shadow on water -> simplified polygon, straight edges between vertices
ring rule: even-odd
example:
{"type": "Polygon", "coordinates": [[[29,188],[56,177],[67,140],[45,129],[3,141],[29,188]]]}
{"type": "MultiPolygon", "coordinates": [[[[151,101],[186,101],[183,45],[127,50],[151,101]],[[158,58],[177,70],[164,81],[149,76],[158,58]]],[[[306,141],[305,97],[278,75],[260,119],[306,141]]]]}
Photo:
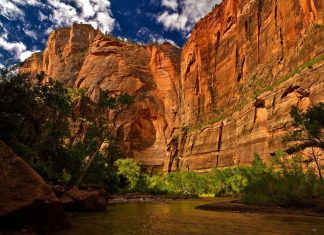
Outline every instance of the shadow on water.
{"type": "Polygon", "coordinates": [[[301,234],[324,234],[324,219],[320,218],[286,215],[265,214],[243,213],[217,212],[194,209],[197,206],[207,202],[198,200],[192,201],[188,201],[154,202],[142,202],[111,205],[106,212],[96,213],[82,213],[73,215],[71,219],[73,227],[71,229],[49,233],[53,235],[94,235],[99,234],[106,235],[137,235],[141,234],[148,235],[162,234],[169,235],[186,235],[195,234],[199,235],[220,234],[301,234]]]}

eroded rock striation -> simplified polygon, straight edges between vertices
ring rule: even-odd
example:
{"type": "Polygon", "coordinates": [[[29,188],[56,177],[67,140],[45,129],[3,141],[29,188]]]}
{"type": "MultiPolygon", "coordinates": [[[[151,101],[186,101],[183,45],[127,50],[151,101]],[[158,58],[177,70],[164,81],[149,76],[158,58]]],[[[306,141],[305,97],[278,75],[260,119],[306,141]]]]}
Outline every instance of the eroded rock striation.
{"type": "Polygon", "coordinates": [[[181,76],[182,88],[181,124],[185,128],[185,132],[181,136],[178,147],[181,159],[174,168],[198,170],[219,167],[250,163],[254,153],[258,153],[265,159],[269,158],[276,150],[285,148],[282,143],[282,137],[287,134],[291,121],[289,112],[292,105],[297,105],[304,109],[312,103],[324,101],[323,88],[324,84],[323,55],[324,30],[323,23],[324,3],[320,1],[289,0],[285,1],[273,0],[224,0],[221,5],[217,7],[197,24],[189,40],[182,50],[181,76]]]}
{"type": "Polygon", "coordinates": [[[254,153],[258,153],[266,159],[277,150],[285,147],[282,143],[282,138],[289,130],[291,122],[289,111],[292,105],[297,105],[303,110],[313,103],[324,101],[323,89],[324,75],[323,49],[324,33],[323,20],[324,10],[323,1],[307,0],[224,0],[218,7],[198,22],[190,38],[182,50],[166,43],[158,46],[146,46],[124,42],[103,35],[89,26],[76,24],[71,27],[57,30],[50,34],[48,44],[44,52],[35,54],[24,62],[22,71],[31,75],[44,70],[47,77],[52,77],[61,81],[68,86],[85,88],[95,101],[100,90],[107,90],[112,94],[127,92],[135,97],[135,106],[124,115],[118,130],[122,148],[126,155],[138,159],[143,165],[157,167],[166,171],[178,169],[185,170],[200,170],[249,163],[254,153]]]}

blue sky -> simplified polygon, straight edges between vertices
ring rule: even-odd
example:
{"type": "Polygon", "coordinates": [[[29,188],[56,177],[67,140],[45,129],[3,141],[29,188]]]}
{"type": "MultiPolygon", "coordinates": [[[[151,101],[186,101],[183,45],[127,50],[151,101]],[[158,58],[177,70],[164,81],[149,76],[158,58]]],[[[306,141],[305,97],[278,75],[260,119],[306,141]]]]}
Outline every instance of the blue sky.
{"type": "Polygon", "coordinates": [[[214,5],[219,3],[222,0],[0,0],[0,66],[18,61],[22,61],[33,53],[44,49],[49,34],[53,29],[68,26],[75,22],[91,24],[94,28],[99,28],[104,32],[112,33],[116,36],[132,39],[133,41],[148,42],[156,41],[160,43],[164,41],[168,41],[180,47],[185,43],[193,27],[198,20],[209,12],[210,12],[214,5]]]}

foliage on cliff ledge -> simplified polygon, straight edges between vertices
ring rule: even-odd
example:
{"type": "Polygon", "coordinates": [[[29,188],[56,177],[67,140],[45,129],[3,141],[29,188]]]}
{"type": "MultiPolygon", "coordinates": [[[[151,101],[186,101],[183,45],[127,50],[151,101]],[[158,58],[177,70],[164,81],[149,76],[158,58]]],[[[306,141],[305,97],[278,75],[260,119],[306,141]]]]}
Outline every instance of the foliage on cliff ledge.
{"type": "Polygon", "coordinates": [[[194,131],[200,130],[205,127],[212,124],[223,121],[223,120],[232,116],[236,112],[241,111],[244,107],[246,105],[250,102],[257,99],[261,94],[268,91],[272,91],[278,87],[281,84],[308,68],[312,68],[315,65],[323,61],[324,61],[324,55],[320,55],[301,65],[296,69],[293,70],[289,73],[273,81],[270,85],[266,85],[263,83],[258,84],[258,89],[253,90],[253,93],[251,97],[246,97],[242,96],[241,100],[234,105],[231,109],[224,112],[218,113],[216,117],[194,125],[190,125],[183,127],[184,130],[189,132],[194,131]]]}

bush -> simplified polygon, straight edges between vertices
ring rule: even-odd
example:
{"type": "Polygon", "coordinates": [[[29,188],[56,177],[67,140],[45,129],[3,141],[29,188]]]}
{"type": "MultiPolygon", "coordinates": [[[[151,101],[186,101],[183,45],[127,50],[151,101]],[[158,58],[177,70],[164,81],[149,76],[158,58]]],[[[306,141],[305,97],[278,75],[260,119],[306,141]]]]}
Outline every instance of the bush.
{"type": "Polygon", "coordinates": [[[133,159],[128,158],[126,159],[119,159],[115,162],[116,168],[117,166],[117,171],[119,175],[123,175],[129,182],[129,189],[133,189],[136,187],[139,180],[141,174],[141,170],[140,167],[137,162],[133,159]]]}
{"type": "Polygon", "coordinates": [[[289,160],[285,153],[277,152],[268,167],[264,165],[262,172],[256,165],[252,165],[251,170],[251,178],[242,195],[243,202],[250,204],[270,205],[289,206],[302,206],[306,207],[313,206],[317,202],[314,199],[324,196],[323,187],[318,177],[315,175],[313,170],[304,166],[301,157],[296,157],[289,160]]]}
{"type": "Polygon", "coordinates": [[[173,172],[167,175],[160,175],[149,177],[146,175],[134,174],[138,180],[135,190],[148,193],[159,194],[196,195],[236,196],[240,196],[243,202],[249,204],[267,205],[288,206],[303,206],[307,207],[315,205],[317,199],[324,197],[324,188],[319,179],[311,168],[305,168],[302,158],[296,157],[289,159],[287,154],[278,151],[269,164],[265,164],[261,159],[259,155],[255,155],[251,166],[240,166],[222,169],[215,169],[210,172],[204,173],[199,173],[191,171],[183,172],[173,172]]]}

